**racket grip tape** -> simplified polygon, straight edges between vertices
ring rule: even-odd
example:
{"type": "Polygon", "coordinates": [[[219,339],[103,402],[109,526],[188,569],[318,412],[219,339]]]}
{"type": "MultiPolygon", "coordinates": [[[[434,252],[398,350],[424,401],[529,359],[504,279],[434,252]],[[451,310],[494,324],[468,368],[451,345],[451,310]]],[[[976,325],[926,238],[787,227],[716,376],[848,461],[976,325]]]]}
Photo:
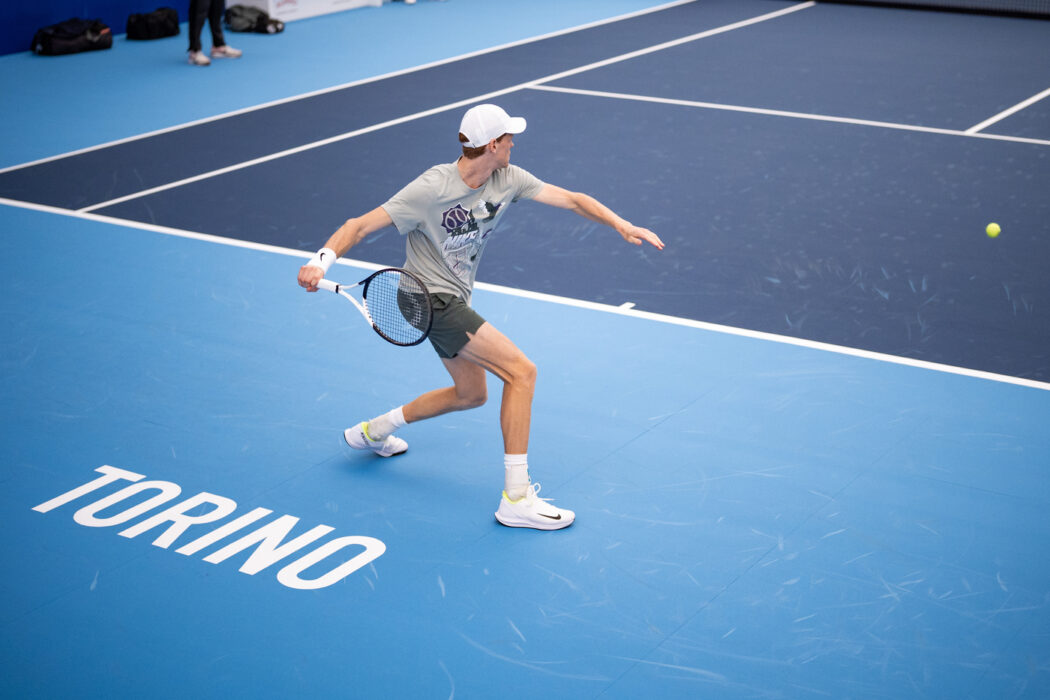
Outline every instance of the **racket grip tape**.
{"type": "Polygon", "coordinates": [[[322,278],[317,284],[318,288],[324,290],[329,291],[334,293],[338,293],[340,285],[330,280],[322,278]]]}

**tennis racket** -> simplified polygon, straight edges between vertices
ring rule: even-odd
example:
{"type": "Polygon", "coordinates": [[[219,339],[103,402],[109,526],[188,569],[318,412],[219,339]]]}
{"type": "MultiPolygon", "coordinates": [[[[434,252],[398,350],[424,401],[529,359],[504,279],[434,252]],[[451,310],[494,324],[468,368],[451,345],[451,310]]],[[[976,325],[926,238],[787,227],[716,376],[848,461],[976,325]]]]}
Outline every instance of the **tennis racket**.
{"type": "Polygon", "coordinates": [[[324,278],[317,283],[318,288],[341,295],[353,303],[380,337],[393,344],[400,346],[412,346],[421,343],[430,332],[432,321],[432,309],[428,291],[424,283],[412,273],[396,268],[384,268],[355,284],[343,285],[324,278]],[[361,287],[362,303],[348,292],[355,287],[361,287]]]}

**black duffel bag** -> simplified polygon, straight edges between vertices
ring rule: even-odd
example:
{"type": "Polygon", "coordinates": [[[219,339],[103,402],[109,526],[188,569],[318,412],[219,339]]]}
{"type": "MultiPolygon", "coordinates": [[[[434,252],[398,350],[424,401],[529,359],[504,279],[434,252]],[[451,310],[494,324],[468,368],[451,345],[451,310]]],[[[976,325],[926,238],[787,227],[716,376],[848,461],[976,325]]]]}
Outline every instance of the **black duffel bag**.
{"type": "Polygon", "coordinates": [[[227,8],[224,16],[225,24],[231,31],[240,32],[253,32],[271,34],[283,32],[284,25],[282,21],[273,19],[265,12],[257,8],[240,5],[234,5],[227,8]]]}
{"type": "Polygon", "coordinates": [[[139,14],[130,14],[127,21],[126,35],[129,40],[147,40],[174,36],[180,33],[179,21],[177,11],[170,7],[160,7],[152,12],[139,14]]]}
{"type": "Polygon", "coordinates": [[[62,55],[111,48],[113,40],[110,28],[99,19],[88,20],[73,18],[54,25],[40,28],[34,36],[31,51],[39,55],[62,55]]]}

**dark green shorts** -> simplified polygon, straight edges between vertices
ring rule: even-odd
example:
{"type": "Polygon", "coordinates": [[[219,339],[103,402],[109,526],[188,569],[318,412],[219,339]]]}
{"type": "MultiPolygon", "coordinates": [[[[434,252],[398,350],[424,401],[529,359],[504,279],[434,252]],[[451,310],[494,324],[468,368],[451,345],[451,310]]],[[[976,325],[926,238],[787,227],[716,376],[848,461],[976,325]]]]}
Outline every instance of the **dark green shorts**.
{"type": "Polygon", "coordinates": [[[439,356],[447,359],[455,357],[470,339],[468,334],[474,334],[486,321],[459,297],[451,294],[430,294],[433,311],[433,319],[429,339],[439,356]]]}

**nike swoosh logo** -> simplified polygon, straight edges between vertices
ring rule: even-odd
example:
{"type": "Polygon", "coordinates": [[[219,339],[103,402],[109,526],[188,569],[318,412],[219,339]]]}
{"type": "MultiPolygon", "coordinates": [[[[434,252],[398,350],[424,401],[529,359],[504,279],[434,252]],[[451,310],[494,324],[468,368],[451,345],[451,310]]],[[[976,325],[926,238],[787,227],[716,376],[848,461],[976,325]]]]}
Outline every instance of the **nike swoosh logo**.
{"type": "Polygon", "coordinates": [[[556,516],[553,516],[540,513],[541,516],[544,517],[554,520],[560,520],[563,518],[560,514],[556,516]]]}
{"type": "Polygon", "coordinates": [[[322,252],[319,257],[319,260],[323,262],[325,255],[326,257],[326,253],[322,252]]]}

